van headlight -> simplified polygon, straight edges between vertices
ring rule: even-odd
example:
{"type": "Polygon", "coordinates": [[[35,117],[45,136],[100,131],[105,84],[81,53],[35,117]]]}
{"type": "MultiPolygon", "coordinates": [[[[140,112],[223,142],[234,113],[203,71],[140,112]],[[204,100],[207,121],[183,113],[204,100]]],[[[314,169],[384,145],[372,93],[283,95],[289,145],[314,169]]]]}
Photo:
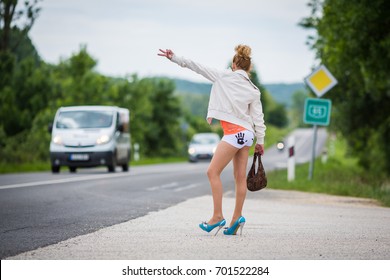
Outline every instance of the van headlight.
{"type": "Polygon", "coordinates": [[[195,148],[192,147],[188,149],[188,153],[191,154],[191,155],[195,153],[195,148]]]}
{"type": "Polygon", "coordinates": [[[57,135],[53,137],[52,142],[57,145],[61,145],[63,144],[61,136],[57,135]]]}
{"type": "Polygon", "coordinates": [[[98,137],[96,141],[97,144],[100,145],[108,143],[110,141],[110,137],[107,135],[102,135],[98,137]]]}

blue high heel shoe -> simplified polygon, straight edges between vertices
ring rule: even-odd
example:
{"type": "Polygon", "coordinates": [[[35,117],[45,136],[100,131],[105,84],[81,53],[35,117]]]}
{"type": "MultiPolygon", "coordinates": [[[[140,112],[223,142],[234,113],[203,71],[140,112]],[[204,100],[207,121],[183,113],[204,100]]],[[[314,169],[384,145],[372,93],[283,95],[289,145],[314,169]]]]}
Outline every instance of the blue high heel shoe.
{"type": "Polygon", "coordinates": [[[226,224],[226,220],[225,219],[221,220],[221,221],[211,225],[206,222],[204,222],[200,224],[199,225],[200,228],[205,231],[208,232],[212,231],[214,228],[218,227],[218,229],[214,236],[216,236],[220,229],[226,224]]]}
{"type": "Polygon", "coordinates": [[[242,231],[246,221],[244,217],[242,216],[240,217],[239,217],[231,227],[226,228],[223,232],[226,235],[236,235],[237,232],[240,227],[240,235],[242,235],[242,231]]]}

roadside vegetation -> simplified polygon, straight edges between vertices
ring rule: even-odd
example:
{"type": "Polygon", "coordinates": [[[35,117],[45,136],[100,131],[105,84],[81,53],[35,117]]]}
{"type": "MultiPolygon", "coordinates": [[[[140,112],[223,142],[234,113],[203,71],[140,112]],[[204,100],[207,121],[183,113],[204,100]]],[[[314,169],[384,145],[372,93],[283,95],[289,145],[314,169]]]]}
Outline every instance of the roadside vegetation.
{"type": "Polygon", "coordinates": [[[296,166],[295,180],[291,182],[287,182],[287,170],[278,170],[268,173],[268,187],[273,189],[292,190],[322,193],[344,196],[349,196],[374,199],[377,200],[384,206],[390,207],[390,182],[383,177],[379,177],[369,172],[358,164],[357,158],[347,154],[349,149],[348,149],[346,140],[339,136],[328,141],[328,148],[329,154],[326,162],[323,162],[321,157],[317,158],[315,162],[314,175],[312,180],[308,180],[309,168],[309,163],[296,166]]]}
{"type": "MultiPolygon", "coordinates": [[[[0,162],[0,174],[26,172],[49,171],[51,170],[49,159],[45,160],[37,160],[29,162],[22,162],[18,163],[10,162],[0,162]]],[[[137,166],[146,165],[167,163],[184,162],[189,161],[185,150],[177,156],[164,157],[158,156],[151,157],[141,156],[139,160],[135,162],[134,158],[130,163],[130,166],[137,166]]],[[[264,147],[268,148],[287,135],[290,130],[286,128],[282,129],[272,126],[267,126],[267,141],[264,147]]],[[[217,127],[212,130],[218,133],[221,133],[217,127]]],[[[253,154],[254,145],[250,153],[253,154]]],[[[186,147],[185,142],[182,146],[186,147]]]]}

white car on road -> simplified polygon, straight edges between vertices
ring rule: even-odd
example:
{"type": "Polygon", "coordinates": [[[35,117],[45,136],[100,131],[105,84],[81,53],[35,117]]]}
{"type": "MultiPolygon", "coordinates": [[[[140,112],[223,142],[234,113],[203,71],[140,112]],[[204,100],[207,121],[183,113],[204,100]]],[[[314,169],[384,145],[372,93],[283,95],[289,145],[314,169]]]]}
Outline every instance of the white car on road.
{"type": "Polygon", "coordinates": [[[218,134],[214,133],[198,133],[193,136],[189,145],[188,151],[189,157],[189,161],[192,162],[196,162],[201,159],[211,159],[213,156],[215,152],[217,146],[220,141],[220,137],[218,134]]]}

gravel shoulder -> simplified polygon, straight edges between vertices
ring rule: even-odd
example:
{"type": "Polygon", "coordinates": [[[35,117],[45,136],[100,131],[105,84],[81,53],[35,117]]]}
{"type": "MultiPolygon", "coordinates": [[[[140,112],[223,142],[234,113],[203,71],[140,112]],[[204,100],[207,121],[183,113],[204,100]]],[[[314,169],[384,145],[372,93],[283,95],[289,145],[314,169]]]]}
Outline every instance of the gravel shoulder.
{"type": "MultiPolygon", "coordinates": [[[[379,207],[375,200],[289,191],[266,189],[256,193],[248,193],[244,209],[244,215],[247,221],[242,236],[224,236],[221,231],[217,236],[201,231],[198,226],[201,221],[209,219],[212,209],[212,197],[208,195],[191,199],[160,211],[150,213],[145,216],[64,241],[59,243],[20,254],[9,259],[83,260],[143,260],[147,259],[204,260],[209,259],[222,260],[227,259],[256,260],[260,259],[273,260],[299,259],[308,260],[332,259],[339,260],[390,260],[390,208],[379,207]]],[[[229,221],[234,205],[234,194],[228,191],[224,197],[225,218],[229,221]]]]}

